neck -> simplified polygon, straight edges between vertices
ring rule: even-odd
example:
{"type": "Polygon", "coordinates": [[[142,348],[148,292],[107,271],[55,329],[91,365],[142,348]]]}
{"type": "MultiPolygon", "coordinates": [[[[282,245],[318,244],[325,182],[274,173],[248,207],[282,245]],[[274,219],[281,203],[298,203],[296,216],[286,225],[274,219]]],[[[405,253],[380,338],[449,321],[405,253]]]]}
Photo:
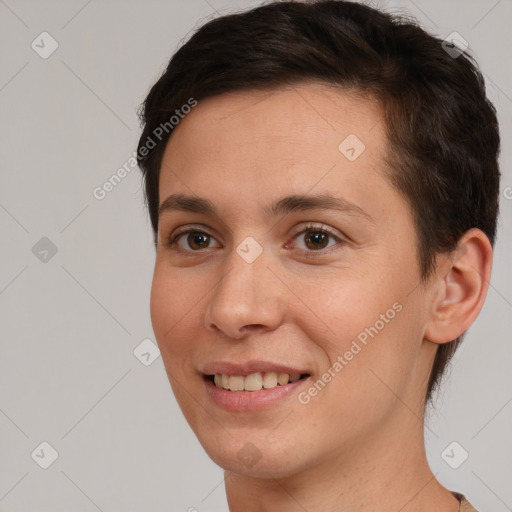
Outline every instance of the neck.
{"type": "Polygon", "coordinates": [[[303,512],[307,510],[321,510],[325,512],[356,512],[366,510],[378,510],[382,512],[424,512],[435,510],[442,512],[457,512],[459,504],[456,498],[438,482],[429,467],[424,449],[423,418],[419,418],[401,403],[397,403],[398,412],[386,424],[380,425],[376,432],[350,444],[358,447],[324,455],[321,463],[303,468],[284,478],[277,479],[272,476],[272,467],[267,468],[268,478],[258,478],[226,471],[225,475],[227,496],[230,512],[268,512],[278,510],[282,512],[303,512]]]}

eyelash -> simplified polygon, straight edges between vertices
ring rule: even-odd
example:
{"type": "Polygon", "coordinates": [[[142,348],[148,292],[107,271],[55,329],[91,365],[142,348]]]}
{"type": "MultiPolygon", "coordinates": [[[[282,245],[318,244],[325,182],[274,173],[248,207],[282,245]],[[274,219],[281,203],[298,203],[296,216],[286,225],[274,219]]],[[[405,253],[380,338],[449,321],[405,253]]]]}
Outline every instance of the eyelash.
{"type": "MultiPolygon", "coordinates": [[[[300,236],[310,231],[323,233],[334,239],[337,243],[336,245],[325,249],[311,250],[300,249],[306,257],[316,257],[328,254],[334,249],[335,250],[346,242],[336,234],[328,226],[322,225],[309,224],[293,235],[292,240],[294,240],[300,236]]],[[[165,245],[171,248],[182,255],[194,257],[208,249],[196,250],[185,250],[173,247],[181,237],[192,233],[205,235],[212,238],[214,237],[206,232],[199,229],[187,229],[187,230],[179,232],[171,236],[169,240],[165,245]]]]}

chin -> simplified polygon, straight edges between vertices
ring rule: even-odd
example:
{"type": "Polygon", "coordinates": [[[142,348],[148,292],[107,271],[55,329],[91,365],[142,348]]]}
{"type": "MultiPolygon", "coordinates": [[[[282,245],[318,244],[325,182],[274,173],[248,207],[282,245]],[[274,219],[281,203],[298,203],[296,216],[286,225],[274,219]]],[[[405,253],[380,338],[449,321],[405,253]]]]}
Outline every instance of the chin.
{"type": "Polygon", "coordinates": [[[307,465],[304,443],[299,441],[294,442],[288,432],[284,433],[285,437],[275,437],[270,443],[267,431],[250,434],[246,432],[237,434],[231,430],[231,437],[225,430],[212,437],[210,432],[203,436],[201,432],[195,431],[198,438],[205,451],[215,464],[228,471],[256,478],[285,478],[299,472],[303,466],[307,465]]]}

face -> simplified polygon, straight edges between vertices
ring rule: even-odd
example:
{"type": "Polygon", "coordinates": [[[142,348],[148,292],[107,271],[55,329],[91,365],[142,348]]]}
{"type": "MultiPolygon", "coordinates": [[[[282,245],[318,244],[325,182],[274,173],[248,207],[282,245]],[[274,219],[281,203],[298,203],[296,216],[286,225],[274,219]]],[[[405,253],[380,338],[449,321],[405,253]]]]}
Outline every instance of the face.
{"type": "Polygon", "coordinates": [[[161,211],[159,219],[158,245],[151,298],[151,320],[169,379],[181,409],[207,453],[219,466],[243,474],[287,476],[327,460],[347,456],[355,448],[405,426],[396,395],[411,405],[422,395],[430,364],[422,349],[429,295],[421,285],[414,224],[406,202],[384,176],[386,142],[382,113],[377,103],[323,85],[305,84],[268,92],[234,92],[203,100],[179,124],[166,147],[159,184],[161,211]]]}

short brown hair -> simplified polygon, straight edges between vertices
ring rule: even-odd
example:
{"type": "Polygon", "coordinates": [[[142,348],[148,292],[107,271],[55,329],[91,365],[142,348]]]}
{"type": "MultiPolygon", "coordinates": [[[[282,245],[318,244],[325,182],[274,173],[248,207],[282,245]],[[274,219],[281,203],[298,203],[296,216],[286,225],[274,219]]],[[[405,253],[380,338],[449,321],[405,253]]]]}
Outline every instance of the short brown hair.
{"type": "MultiPolygon", "coordinates": [[[[323,0],[306,2],[272,2],[245,12],[223,16],[206,23],[173,55],[164,73],[152,87],[140,110],[143,131],[138,146],[138,157],[145,184],[145,197],[155,238],[158,226],[159,176],[164,149],[173,129],[167,130],[150,151],[141,151],[160,125],[168,124],[169,116],[192,98],[196,101],[230,91],[257,89],[272,89],[308,80],[313,80],[368,94],[380,101],[383,106],[389,144],[387,161],[393,171],[389,178],[411,207],[417,231],[419,261],[424,282],[432,274],[436,254],[453,250],[464,232],[474,227],[481,229],[494,246],[497,219],[500,175],[498,161],[500,139],[495,109],[486,96],[484,81],[474,60],[465,52],[448,52],[449,44],[429,34],[410,19],[382,12],[362,4],[339,0],[323,0]]],[[[426,394],[429,401],[449,360],[462,340],[462,336],[438,347],[426,394]]]]}

